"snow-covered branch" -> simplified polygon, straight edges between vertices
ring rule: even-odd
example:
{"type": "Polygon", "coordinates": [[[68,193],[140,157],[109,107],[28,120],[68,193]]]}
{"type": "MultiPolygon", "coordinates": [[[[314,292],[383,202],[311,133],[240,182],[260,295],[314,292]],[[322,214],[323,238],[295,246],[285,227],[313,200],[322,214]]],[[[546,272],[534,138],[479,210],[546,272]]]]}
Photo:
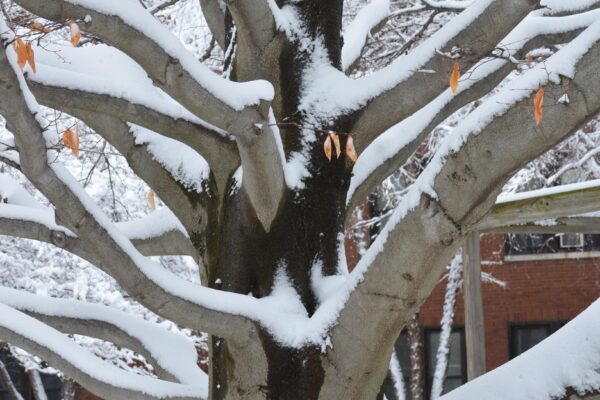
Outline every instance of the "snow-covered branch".
{"type": "Polygon", "coordinates": [[[141,400],[166,398],[186,400],[206,398],[201,394],[206,392],[206,387],[202,386],[200,381],[194,384],[184,384],[164,381],[122,370],[88,352],[63,334],[43,323],[15,309],[4,304],[0,304],[0,311],[4,317],[0,320],[0,338],[41,357],[61,370],[68,376],[80,383],[93,393],[110,399],[124,398],[141,400]]]}
{"type": "MultiPolygon", "coordinates": [[[[356,343],[361,338],[369,338],[376,343],[383,340],[388,329],[399,331],[401,327],[429,295],[444,267],[454,254],[461,240],[477,223],[493,205],[502,186],[521,165],[564,139],[600,110],[600,98],[594,95],[600,88],[600,82],[597,78],[597,60],[600,55],[600,23],[596,22],[547,61],[544,66],[537,66],[511,82],[497,94],[491,97],[460,123],[442,145],[432,161],[411,188],[382,231],[352,273],[345,304],[332,331],[332,343],[336,351],[370,352],[369,347],[356,343]],[[540,125],[536,126],[533,117],[531,99],[542,85],[549,100],[554,93],[565,91],[560,78],[571,80],[568,90],[572,102],[567,106],[554,108],[546,112],[540,125]],[[498,151],[500,142],[504,148],[498,151]],[[349,339],[347,332],[353,333],[349,339]]],[[[355,374],[356,369],[336,358],[334,368],[339,376],[348,372],[355,374]]],[[[388,367],[375,360],[362,370],[372,371],[388,367]]],[[[361,378],[353,375],[348,378],[361,383],[361,378]]],[[[369,359],[358,354],[355,359],[369,359]]]]}
{"type": "Polygon", "coordinates": [[[71,114],[83,121],[124,155],[129,165],[136,174],[149,185],[164,203],[171,209],[186,228],[191,232],[202,235],[208,222],[207,204],[208,200],[208,180],[210,172],[206,163],[198,154],[184,144],[157,134],[135,125],[129,125],[111,116],[72,109],[71,114]]]}
{"type": "Polygon", "coordinates": [[[385,23],[390,12],[390,7],[389,0],[372,0],[369,4],[362,8],[351,23],[345,30],[343,34],[344,43],[342,49],[342,71],[348,71],[352,66],[360,57],[369,35],[375,34],[385,23]]]}
{"type": "Polygon", "coordinates": [[[465,1],[443,0],[421,0],[426,6],[435,9],[440,9],[446,11],[461,11],[463,10],[472,4],[472,1],[467,0],[465,1]]]}
{"type": "Polygon", "coordinates": [[[600,7],[600,0],[574,0],[567,2],[560,0],[544,0],[540,1],[542,8],[536,12],[545,15],[569,15],[575,13],[579,13],[600,7]]]}
{"type": "Polygon", "coordinates": [[[170,210],[166,208],[160,208],[143,218],[117,224],[118,229],[123,232],[139,251],[145,255],[188,255],[197,260],[198,254],[191,242],[184,227],[170,210]]]}
{"type": "Polygon", "coordinates": [[[510,32],[536,5],[538,1],[504,0],[481,0],[476,2],[459,15],[453,19],[426,41],[407,55],[399,58],[386,68],[359,80],[372,89],[363,93],[368,97],[362,100],[364,105],[357,113],[357,119],[352,130],[356,135],[355,145],[359,154],[380,134],[417,111],[431,101],[447,88],[454,62],[459,62],[462,70],[470,69],[482,56],[490,54],[498,42],[510,32]],[[424,71],[436,71],[433,74],[424,71]]]}
{"type": "MultiPolygon", "coordinates": [[[[357,162],[348,195],[348,205],[351,210],[369,195],[382,181],[405,163],[432,130],[440,123],[461,107],[479,98],[493,90],[505,77],[515,69],[516,65],[506,60],[492,57],[484,59],[463,74],[458,91],[454,96],[448,88],[426,106],[382,134],[362,153],[357,162]]],[[[597,19],[600,13],[596,10],[585,13],[562,17],[542,17],[531,15],[526,18],[506,37],[500,41],[497,47],[507,54],[505,58],[514,58],[523,59],[528,52],[534,49],[568,42],[597,19]]]]}
{"type": "Polygon", "coordinates": [[[0,302],[25,313],[47,324],[64,333],[77,334],[98,338],[135,351],[147,358],[153,365],[160,379],[173,380],[181,383],[208,387],[207,377],[197,364],[197,356],[194,344],[180,335],[170,332],[158,325],[127,314],[107,306],[69,299],[61,299],[31,294],[23,291],[0,287],[0,302]]]}
{"type": "MultiPolygon", "coordinates": [[[[31,89],[40,104],[77,116],[82,111],[89,111],[88,116],[103,114],[124,121],[134,123],[186,144],[205,158],[219,178],[219,184],[239,165],[239,157],[235,143],[232,139],[199,124],[188,121],[184,119],[166,115],[155,109],[138,103],[133,98],[120,98],[94,92],[56,86],[49,83],[40,83],[30,80],[31,89]]],[[[30,79],[37,79],[39,75],[30,76],[30,79]]],[[[43,65],[38,68],[43,71],[43,65]]]]}
{"type": "MultiPolygon", "coordinates": [[[[48,243],[67,251],[93,263],[98,261],[93,254],[93,248],[77,237],[74,233],[62,226],[56,224],[54,213],[51,209],[39,209],[23,206],[7,204],[0,204],[0,234],[34,240],[48,243]]],[[[118,224],[119,229],[122,229],[141,254],[148,256],[175,255],[188,255],[196,257],[196,253],[188,238],[181,230],[164,225],[145,226],[149,229],[142,234],[139,229],[144,226],[142,221],[133,221],[131,222],[118,224]]],[[[151,221],[156,219],[151,216],[147,218],[151,221]]]]}
{"type": "MultiPolygon", "coordinates": [[[[150,309],[167,318],[193,328],[214,333],[222,337],[246,341],[255,329],[249,318],[233,313],[229,296],[238,297],[192,284],[174,275],[140,254],[126,237],[99,208],[72,176],[62,166],[49,163],[47,156],[47,145],[45,133],[41,126],[43,122],[38,115],[40,109],[29,90],[16,62],[16,55],[10,45],[5,52],[0,52],[0,82],[3,82],[0,98],[0,110],[15,138],[20,154],[23,173],[56,208],[57,220],[94,248],[94,258],[98,260],[97,265],[110,275],[133,297],[150,309]]],[[[245,296],[241,296],[235,304],[244,303],[245,296]]],[[[5,26],[0,19],[0,31],[6,31],[5,26]]]]}
{"type": "Polygon", "coordinates": [[[273,96],[273,88],[267,81],[260,81],[237,83],[222,79],[200,63],[184,47],[178,39],[135,0],[108,0],[101,3],[83,0],[51,0],[41,3],[35,0],[19,0],[18,4],[37,15],[61,23],[73,18],[81,22],[81,29],[97,36],[116,47],[131,57],[142,66],[155,83],[194,114],[217,127],[230,131],[235,128],[246,129],[257,121],[247,120],[248,115],[240,115],[239,111],[260,106],[260,102],[269,102],[273,96]]]}

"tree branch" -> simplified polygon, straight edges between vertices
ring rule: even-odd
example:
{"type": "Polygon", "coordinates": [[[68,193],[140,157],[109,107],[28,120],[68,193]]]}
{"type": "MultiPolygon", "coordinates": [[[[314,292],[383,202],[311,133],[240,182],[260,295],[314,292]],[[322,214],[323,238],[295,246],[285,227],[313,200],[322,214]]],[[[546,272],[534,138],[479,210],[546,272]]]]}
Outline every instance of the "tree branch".
{"type": "Polygon", "coordinates": [[[138,4],[113,2],[109,5],[93,7],[88,3],[83,4],[76,1],[50,0],[41,3],[36,0],[18,0],[18,4],[29,11],[42,17],[61,23],[71,18],[83,21],[81,28],[101,38],[130,56],[141,65],[155,83],[176,100],[200,118],[226,131],[236,134],[247,132],[259,116],[256,108],[264,101],[270,101],[272,97],[272,87],[266,82],[235,83],[218,77],[206,67],[199,63],[167,29],[138,4]]]}
{"type": "Polygon", "coordinates": [[[36,295],[23,291],[0,287],[0,302],[27,314],[64,333],[83,335],[100,339],[134,350],[151,362],[160,378],[190,384],[207,382],[206,376],[198,366],[195,347],[192,342],[157,325],[103,305],[68,299],[61,299],[36,295]]]}
{"type": "MultiPolygon", "coordinates": [[[[225,293],[192,284],[172,274],[139,254],[123,234],[110,221],[67,171],[58,164],[48,164],[46,142],[39,122],[33,114],[41,112],[30,93],[24,94],[28,89],[22,75],[17,75],[16,55],[11,46],[6,46],[7,52],[0,52],[0,110],[7,121],[7,127],[15,136],[16,144],[20,152],[22,170],[26,176],[49,200],[56,207],[57,220],[93,248],[95,258],[99,261],[98,266],[111,276],[134,298],[151,310],[164,317],[192,328],[212,333],[235,342],[240,341],[244,343],[255,333],[255,327],[250,319],[233,313],[225,308],[231,296],[237,297],[237,304],[247,304],[246,296],[225,293]]],[[[0,31],[4,24],[0,19],[0,31]]]]}
{"type": "Polygon", "coordinates": [[[125,371],[93,355],[56,330],[4,304],[0,304],[0,309],[4,317],[0,322],[0,337],[14,345],[39,356],[85,387],[93,393],[108,399],[128,399],[141,400],[170,398],[184,400],[199,399],[203,397],[197,393],[203,389],[198,386],[186,385],[158,380],[153,378],[125,371]]]}
{"type": "MultiPolygon", "coordinates": [[[[427,54],[426,61],[420,63],[418,67],[392,87],[368,100],[365,106],[355,113],[356,121],[352,129],[355,134],[355,145],[359,154],[381,133],[414,113],[432,100],[447,87],[454,62],[459,61],[462,70],[468,69],[485,56],[490,54],[498,42],[504,37],[537,5],[538,1],[528,0],[488,0],[482,2],[478,1],[447,24],[437,33],[412,52],[427,54]],[[434,74],[418,72],[421,70],[432,70],[434,74]],[[456,59],[446,56],[451,53],[456,55],[456,59]]],[[[405,58],[400,58],[389,67],[364,79],[376,81],[381,76],[389,76],[405,58]]],[[[406,57],[415,57],[411,53],[406,57]]]]}
{"type": "MultiPolygon", "coordinates": [[[[39,241],[51,244],[78,256],[92,263],[98,262],[98,258],[93,256],[93,249],[69,230],[62,226],[53,223],[54,215],[51,211],[45,212],[28,207],[3,204],[0,207],[0,234],[39,241]]],[[[180,230],[170,229],[156,235],[148,235],[144,238],[136,237],[135,233],[129,233],[129,237],[136,248],[145,256],[188,255],[197,259],[196,252],[189,239],[180,230]]]]}
{"type": "Polygon", "coordinates": [[[224,52],[227,48],[226,37],[226,30],[225,13],[223,9],[221,9],[220,0],[199,0],[204,17],[211,32],[214,38],[224,52]]]}
{"type": "MultiPolygon", "coordinates": [[[[123,99],[104,94],[100,94],[89,91],[69,89],[49,82],[45,78],[44,83],[36,82],[36,75],[29,75],[30,88],[40,103],[51,108],[64,111],[72,115],[79,114],[85,115],[87,120],[102,118],[97,113],[106,114],[121,120],[131,122],[157,132],[186,144],[203,156],[211,167],[218,185],[219,190],[224,191],[226,183],[240,161],[235,142],[220,132],[213,131],[206,127],[195,123],[163,114],[159,111],[138,103],[133,98],[123,99]]],[[[120,151],[124,156],[127,152],[120,151]]],[[[39,68],[43,70],[43,64],[39,68]]],[[[108,140],[113,144],[114,140],[108,140]]]]}
{"type": "MultiPolygon", "coordinates": [[[[385,158],[385,154],[389,154],[389,150],[396,148],[392,143],[398,143],[398,134],[411,139],[401,141],[402,145],[393,155],[371,168],[361,169],[362,162],[359,158],[348,196],[348,209],[352,210],[370,194],[386,178],[401,167],[417,149],[429,133],[439,124],[460,108],[492,91],[508,74],[514,71],[515,65],[505,60],[490,58],[482,61],[465,74],[458,93],[454,96],[444,92],[422,109],[381,135],[373,143],[372,148],[367,148],[364,153],[367,159],[371,157],[370,152],[376,152],[380,158],[385,158]],[[382,153],[382,144],[386,151],[382,153]]],[[[531,50],[542,47],[570,41],[597,18],[598,13],[590,13],[557,18],[547,17],[528,17],[504,40],[508,48],[504,50],[511,56],[521,60],[531,50]],[[531,37],[531,32],[536,32],[535,36],[531,37]]]]}
{"type": "Polygon", "coordinates": [[[31,369],[27,371],[33,396],[35,400],[48,400],[39,371],[36,369],[31,369]]]}
{"type": "Polygon", "coordinates": [[[362,53],[363,49],[367,42],[369,35],[373,35],[383,28],[387,21],[388,16],[390,15],[389,8],[389,0],[372,0],[369,4],[363,7],[357,14],[355,18],[343,33],[344,44],[342,48],[342,57],[341,55],[342,70],[347,73],[353,70],[362,53]]]}
{"type": "Polygon", "coordinates": [[[196,193],[187,188],[155,158],[146,145],[137,145],[128,125],[117,119],[106,115],[74,109],[69,109],[70,114],[84,121],[91,128],[104,138],[124,156],[135,174],[147,183],[174,213],[190,233],[203,235],[208,222],[209,196],[205,193],[196,193]]]}
{"type": "MultiPolygon", "coordinates": [[[[595,95],[600,89],[597,61],[600,56],[600,45],[596,44],[600,36],[600,23],[596,23],[547,61],[548,70],[538,67],[511,82],[504,91],[491,98],[456,128],[446,146],[442,148],[408,193],[390,220],[351,275],[355,284],[331,334],[334,351],[327,354],[326,381],[341,383],[351,382],[348,390],[361,390],[365,393],[376,393],[378,388],[368,386],[372,379],[358,373],[352,363],[363,359],[359,369],[382,377],[386,374],[388,355],[364,364],[368,354],[376,350],[361,343],[371,343],[379,349],[392,349],[393,342],[402,327],[429,295],[436,284],[443,268],[454,254],[461,241],[477,224],[493,205],[503,183],[527,162],[566,138],[600,110],[600,97],[595,95]],[[547,112],[539,128],[534,125],[531,100],[539,85],[546,85],[546,104],[550,104],[553,94],[567,91],[573,101],[567,106],[560,105],[547,112]],[[570,82],[563,77],[562,85],[549,82],[554,70],[564,71],[565,64],[578,59],[577,72],[570,82]],[[580,60],[580,53],[591,46],[580,60]]],[[[320,394],[326,397],[325,384],[320,394]]]]}
{"type": "Polygon", "coordinates": [[[264,49],[273,39],[276,34],[276,24],[272,9],[268,0],[258,0],[251,2],[243,0],[226,0],[227,6],[231,13],[238,33],[238,41],[249,41],[253,44],[248,48],[264,49]]]}

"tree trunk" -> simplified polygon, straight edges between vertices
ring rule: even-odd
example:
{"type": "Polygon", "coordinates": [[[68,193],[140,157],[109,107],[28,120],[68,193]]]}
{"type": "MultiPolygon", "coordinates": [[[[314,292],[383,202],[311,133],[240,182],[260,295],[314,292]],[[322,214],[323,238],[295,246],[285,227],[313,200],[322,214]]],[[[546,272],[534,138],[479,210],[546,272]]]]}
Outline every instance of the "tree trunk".
{"type": "MultiPolygon", "coordinates": [[[[207,246],[207,259],[209,286],[261,298],[270,294],[276,277],[284,274],[292,283],[308,313],[312,314],[318,305],[310,286],[311,272],[315,266],[320,266],[323,276],[337,273],[339,247],[343,242],[343,227],[345,219],[345,196],[350,180],[350,166],[346,158],[332,157],[331,162],[324,156],[322,145],[307,146],[302,140],[302,131],[313,130],[317,143],[323,143],[325,131],[332,129],[341,130],[339,121],[315,121],[306,111],[299,108],[303,71],[306,67],[310,49],[301,50],[299,44],[289,40],[281,34],[258,55],[255,46],[242,36],[236,43],[236,53],[232,78],[241,81],[256,79],[267,79],[275,85],[277,96],[272,105],[277,120],[287,122],[279,127],[286,154],[308,150],[307,163],[311,164],[311,178],[304,180],[302,189],[288,191],[269,232],[263,229],[244,191],[232,188],[222,201],[218,221],[212,226],[221,226],[218,231],[211,232],[207,246]]],[[[215,337],[210,339],[211,359],[211,399],[267,399],[306,400],[317,399],[324,380],[321,349],[313,347],[294,349],[278,344],[266,331],[260,331],[258,345],[239,346],[215,337]]],[[[299,5],[300,11],[306,18],[309,36],[322,36],[334,65],[340,66],[342,0],[323,0],[299,5]]],[[[346,135],[340,134],[340,141],[345,144],[346,135]]]]}

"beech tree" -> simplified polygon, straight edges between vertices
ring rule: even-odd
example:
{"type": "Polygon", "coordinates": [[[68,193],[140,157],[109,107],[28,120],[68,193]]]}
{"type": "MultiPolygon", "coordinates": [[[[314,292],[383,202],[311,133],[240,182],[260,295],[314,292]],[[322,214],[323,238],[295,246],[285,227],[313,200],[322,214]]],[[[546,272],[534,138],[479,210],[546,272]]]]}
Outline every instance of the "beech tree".
{"type": "MultiPolygon", "coordinates": [[[[6,288],[0,289],[0,339],[38,355],[92,392],[106,399],[375,399],[389,367],[393,344],[399,333],[428,296],[464,238],[481,225],[505,183],[521,167],[570,136],[600,111],[600,23],[595,1],[522,0],[426,1],[401,7],[395,13],[463,11],[432,36],[385,67],[356,79],[350,75],[370,35],[390,17],[388,1],[372,0],[343,31],[343,1],[201,0],[203,14],[227,61],[225,77],[219,77],[190,54],[177,39],[136,0],[14,0],[20,6],[48,22],[29,26],[33,31],[64,28],[75,47],[41,45],[15,34],[4,17],[0,22],[3,50],[0,54],[0,111],[15,142],[0,145],[0,161],[20,171],[49,202],[43,205],[12,181],[3,185],[0,209],[0,234],[48,242],[89,261],[114,278],[130,296],[155,313],[179,325],[211,334],[209,378],[198,369],[193,345],[153,324],[98,304],[38,296],[6,288]],[[132,170],[153,189],[148,199],[154,207],[154,194],[166,205],[141,220],[114,223],[55,156],[63,147],[79,152],[78,129],[55,133],[41,116],[43,106],[73,115],[123,154],[132,170]],[[345,264],[344,231],[352,211],[387,177],[405,163],[436,126],[465,105],[476,100],[481,104],[454,128],[404,195],[383,229],[351,273],[345,264]],[[125,372],[85,352],[65,335],[72,333],[100,338],[139,352],[155,366],[156,378],[125,372]],[[202,265],[202,287],[176,276],[149,257],[161,255],[191,255],[202,265]],[[77,47],[82,33],[90,36],[87,45],[77,47]]],[[[545,398],[600,388],[597,357],[583,357],[569,364],[576,370],[544,370],[557,384],[542,386],[534,374],[523,398],[545,398]]],[[[493,386],[491,398],[514,398],[510,368],[465,386],[457,396],[478,398],[493,386]]],[[[564,335],[598,326],[586,316],[564,335]]],[[[587,340],[577,354],[599,354],[600,344],[587,340]]]]}

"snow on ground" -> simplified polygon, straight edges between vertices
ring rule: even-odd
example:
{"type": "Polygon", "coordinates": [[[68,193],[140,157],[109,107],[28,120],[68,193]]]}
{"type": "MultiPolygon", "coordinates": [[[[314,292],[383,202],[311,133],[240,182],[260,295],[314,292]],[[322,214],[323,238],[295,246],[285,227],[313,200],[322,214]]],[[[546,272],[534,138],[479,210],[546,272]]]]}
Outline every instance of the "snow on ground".
{"type": "Polygon", "coordinates": [[[597,300],[577,317],[553,334],[534,347],[503,365],[477,378],[441,397],[442,400],[545,400],[564,396],[567,388],[572,388],[581,394],[600,389],[600,371],[597,366],[600,355],[600,300],[597,300]]]}

